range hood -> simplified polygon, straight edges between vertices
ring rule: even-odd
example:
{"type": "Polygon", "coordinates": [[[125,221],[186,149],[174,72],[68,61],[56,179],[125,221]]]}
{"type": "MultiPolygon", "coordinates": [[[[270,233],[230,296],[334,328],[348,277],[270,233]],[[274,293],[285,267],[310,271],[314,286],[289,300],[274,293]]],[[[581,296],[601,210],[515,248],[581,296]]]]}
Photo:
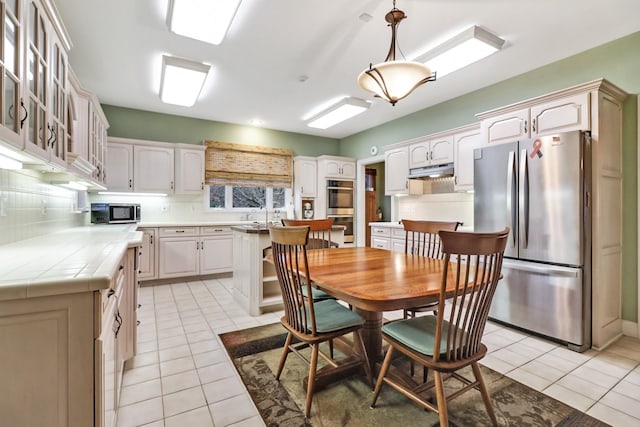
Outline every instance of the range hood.
{"type": "Polygon", "coordinates": [[[410,169],[408,177],[410,179],[432,179],[439,178],[450,177],[454,176],[454,163],[444,163],[446,164],[435,165],[426,167],[410,169]]]}

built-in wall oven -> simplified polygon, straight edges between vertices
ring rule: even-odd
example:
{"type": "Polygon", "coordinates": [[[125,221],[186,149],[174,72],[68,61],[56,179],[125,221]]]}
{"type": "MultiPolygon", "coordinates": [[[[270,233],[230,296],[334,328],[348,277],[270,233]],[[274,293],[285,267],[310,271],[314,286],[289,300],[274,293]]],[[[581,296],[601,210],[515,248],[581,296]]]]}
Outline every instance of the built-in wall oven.
{"type": "Polygon", "coordinates": [[[353,243],[354,239],[354,206],[355,202],[354,193],[354,182],[342,180],[327,180],[327,218],[334,218],[334,225],[340,225],[345,226],[344,239],[344,243],[353,243]]]}

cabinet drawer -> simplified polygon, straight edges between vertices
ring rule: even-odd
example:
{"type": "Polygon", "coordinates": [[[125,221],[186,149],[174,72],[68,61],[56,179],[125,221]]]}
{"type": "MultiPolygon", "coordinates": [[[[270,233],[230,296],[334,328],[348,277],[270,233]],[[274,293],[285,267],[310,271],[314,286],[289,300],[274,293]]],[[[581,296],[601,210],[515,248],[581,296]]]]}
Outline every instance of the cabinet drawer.
{"type": "Polygon", "coordinates": [[[206,227],[201,227],[200,232],[201,235],[231,235],[232,233],[230,226],[208,226],[206,227]]]}
{"type": "Polygon", "coordinates": [[[166,237],[187,236],[199,236],[199,227],[164,227],[159,229],[160,237],[166,237]]]}
{"type": "Polygon", "coordinates": [[[390,240],[386,238],[381,238],[376,236],[372,236],[371,241],[371,247],[379,249],[389,250],[390,248],[390,240]]]}
{"type": "Polygon", "coordinates": [[[382,227],[372,226],[371,231],[372,238],[374,236],[390,237],[391,233],[391,232],[390,228],[386,227],[382,227]]]}

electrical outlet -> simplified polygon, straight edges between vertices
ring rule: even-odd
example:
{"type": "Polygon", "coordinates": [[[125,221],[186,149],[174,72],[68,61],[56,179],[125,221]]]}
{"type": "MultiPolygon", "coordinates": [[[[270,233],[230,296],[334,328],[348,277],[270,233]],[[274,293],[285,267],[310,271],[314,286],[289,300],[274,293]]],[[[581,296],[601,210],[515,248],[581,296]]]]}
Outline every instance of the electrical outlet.
{"type": "Polygon", "coordinates": [[[169,205],[167,204],[162,204],[161,207],[161,212],[163,212],[164,213],[169,211],[169,205]]]}

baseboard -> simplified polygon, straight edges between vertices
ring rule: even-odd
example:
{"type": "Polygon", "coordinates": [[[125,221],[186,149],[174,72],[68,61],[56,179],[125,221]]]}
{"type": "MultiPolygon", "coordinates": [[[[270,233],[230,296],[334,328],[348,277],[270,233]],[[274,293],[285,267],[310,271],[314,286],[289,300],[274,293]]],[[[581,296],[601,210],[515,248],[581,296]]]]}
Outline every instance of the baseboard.
{"type": "Polygon", "coordinates": [[[630,321],[623,320],[622,323],[622,335],[637,338],[639,337],[639,333],[638,324],[639,323],[630,321]]]}

